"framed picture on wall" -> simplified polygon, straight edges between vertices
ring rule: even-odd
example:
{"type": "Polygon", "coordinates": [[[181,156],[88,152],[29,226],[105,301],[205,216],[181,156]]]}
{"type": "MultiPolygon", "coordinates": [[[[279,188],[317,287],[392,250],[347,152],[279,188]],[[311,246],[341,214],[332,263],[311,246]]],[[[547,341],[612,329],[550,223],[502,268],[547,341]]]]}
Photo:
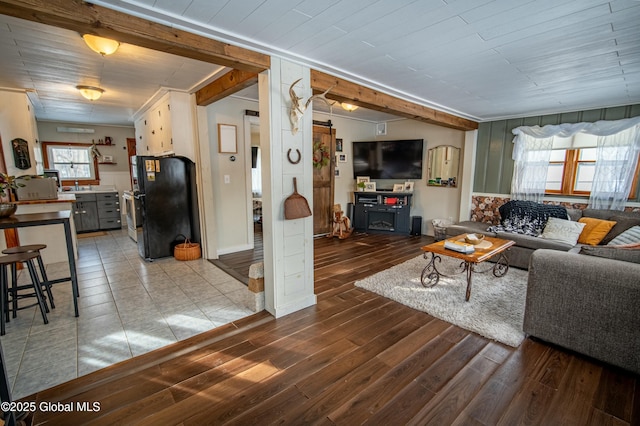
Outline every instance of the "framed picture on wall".
{"type": "Polygon", "coordinates": [[[336,152],[342,152],[343,150],[343,139],[336,139],[336,152]]]}
{"type": "Polygon", "coordinates": [[[339,154],[338,157],[338,162],[342,162],[343,163],[347,162],[347,154],[339,154]]]}
{"type": "Polygon", "coordinates": [[[226,153],[237,154],[237,146],[236,125],[218,124],[218,137],[219,153],[226,153]]]}

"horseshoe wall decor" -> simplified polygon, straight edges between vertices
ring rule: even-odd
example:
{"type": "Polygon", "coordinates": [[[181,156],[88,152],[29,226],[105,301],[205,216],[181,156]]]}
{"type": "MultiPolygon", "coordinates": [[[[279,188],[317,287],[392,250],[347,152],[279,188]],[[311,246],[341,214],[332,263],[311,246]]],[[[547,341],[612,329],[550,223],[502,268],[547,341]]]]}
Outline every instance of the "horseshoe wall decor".
{"type": "Polygon", "coordinates": [[[298,157],[296,161],[292,160],[291,155],[291,153],[292,149],[289,149],[287,153],[287,157],[288,161],[292,164],[298,164],[301,160],[301,154],[299,150],[300,149],[296,149],[297,155],[298,157]]]}

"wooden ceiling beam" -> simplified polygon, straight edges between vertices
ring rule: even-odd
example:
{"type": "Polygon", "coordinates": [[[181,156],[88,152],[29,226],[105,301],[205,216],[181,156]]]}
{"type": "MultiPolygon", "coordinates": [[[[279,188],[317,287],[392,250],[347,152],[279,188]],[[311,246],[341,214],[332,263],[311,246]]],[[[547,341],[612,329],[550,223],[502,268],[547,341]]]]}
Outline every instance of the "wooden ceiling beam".
{"type": "Polygon", "coordinates": [[[222,99],[252,85],[257,84],[258,80],[258,74],[250,72],[238,70],[232,70],[214,81],[210,83],[196,92],[196,102],[198,106],[205,106],[222,99]]]}
{"type": "Polygon", "coordinates": [[[428,123],[465,131],[478,129],[478,123],[467,119],[401,99],[325,73],[311,69],[311,84],[314,94],[321,93],[333,86],[326,96],[327,98],[360,106],[366,108],[428,123]]]}
{"type": "Polygon", "coordinates": [[[79,0],[0,0],[0,14],[6,15],[67,29],[83,34],[88,33],[147,48],[236,69],[256,73],[262,72],[270,67],[270,56],[174,28],[79,0]]]}

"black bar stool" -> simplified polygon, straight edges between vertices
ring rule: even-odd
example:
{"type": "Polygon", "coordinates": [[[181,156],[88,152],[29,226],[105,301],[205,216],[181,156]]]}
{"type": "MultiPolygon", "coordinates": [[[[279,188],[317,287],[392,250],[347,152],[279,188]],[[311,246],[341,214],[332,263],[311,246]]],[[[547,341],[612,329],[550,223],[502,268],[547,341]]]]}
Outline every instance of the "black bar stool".
{"type": "MultiPolygon", "coordinates": [[[[9,311],[14,309],[9,309],[9,295],[12,298],[12,302],[22,298],[35,296],[37,303],[27,306],[17,308],[16,310],[23,309],[37,304],[41,312],[44,324],[48,324],[46,303],[42,291],[42,287],[35,267],[34,260],[39,256],[38,252],[27,252],[25,253],[11,254],[0,257],[0,335],[5,335],[5,323],[9,321],[9,311]],[[27,285],[19,286],[10,289],[8,283],[7,270],[7,266],[11,265],[13,271],[18,262],[26,263],[31,279],[31,283],[27,285]],[[19,290],[27,289],[28,288],[33,288],[33,293],[25,294],[18,294],[19,290]]],[[[14,275],[13,280],[16,280],[14,275]]]]}
{"type": "MultiPolygon", "coordinates": [[[[47,247],[45,244],[33,244],[31,245],[16,246],[2,250],[2,254],[16,254],[21,253],[38,252],[37,260],[42,280],[41,279],[42,288],[46,291],[48,299],[52,309],[55,308],[54,300],[51,288],[51,284],[48,279],[43,261],[39,252],[47,247]]],[[[14,289],[17,287],[17,267],[15,263],[12,267],[13,280],[12,283],[14,289]]],[[[17,312],[17,299],[14,297],[13,304],[13,316],[15,319],[17,312]]],[[[47,308],[47,312],[49,312],[48,307],[47,308]]]]}

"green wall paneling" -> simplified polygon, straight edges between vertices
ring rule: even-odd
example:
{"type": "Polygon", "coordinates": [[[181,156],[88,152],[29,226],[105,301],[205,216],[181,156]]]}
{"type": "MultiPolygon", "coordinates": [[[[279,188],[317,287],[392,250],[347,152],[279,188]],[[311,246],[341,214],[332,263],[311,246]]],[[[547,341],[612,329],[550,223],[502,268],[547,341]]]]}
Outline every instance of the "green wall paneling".
{"type": "MultiPolygon", "coordinates": [[[[637,116],[640,116],[640,104],[583,111],[554,114],[480,123],[478,130],[478,138],[476,156],[476,163],[473,191],[483,193],[509,194],[513,172],[512,147],[513,136],[512,129],[521,126],[525,126],[585,122],[594,122],[600,120],[615,120],[637,116]]],[[[640,187],[637,194],[636,198],[640,197],[640,187]]]]}

